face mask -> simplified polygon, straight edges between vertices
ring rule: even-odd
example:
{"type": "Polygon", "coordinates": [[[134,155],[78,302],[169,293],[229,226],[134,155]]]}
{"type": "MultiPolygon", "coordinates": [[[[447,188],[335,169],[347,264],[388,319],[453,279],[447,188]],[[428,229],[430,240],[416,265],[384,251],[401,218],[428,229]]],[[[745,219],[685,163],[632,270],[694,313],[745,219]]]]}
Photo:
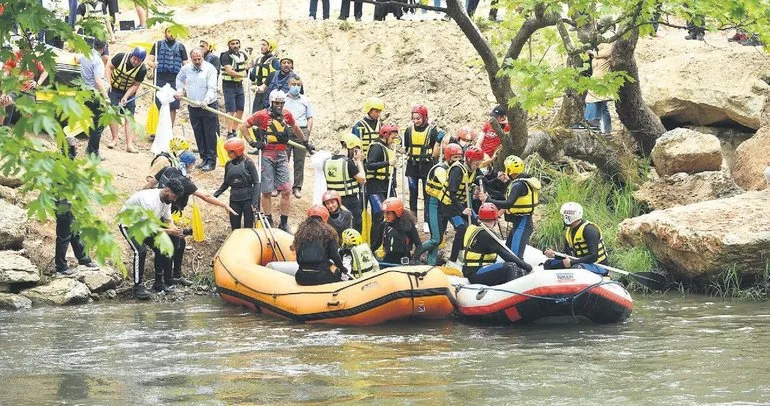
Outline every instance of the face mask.
{"type": "Polygon", "coordinates": [[[297,85],[296,85],[290,87],[289,92],[291,95],[296,96],[300,94],[301,86],[297,85]]]}

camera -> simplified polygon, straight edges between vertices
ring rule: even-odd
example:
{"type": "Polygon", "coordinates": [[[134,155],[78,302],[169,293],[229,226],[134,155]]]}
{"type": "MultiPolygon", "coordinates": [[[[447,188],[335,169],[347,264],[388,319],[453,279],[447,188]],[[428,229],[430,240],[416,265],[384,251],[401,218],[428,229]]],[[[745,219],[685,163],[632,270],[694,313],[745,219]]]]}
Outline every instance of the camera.
{"type": "Polygon", "coordinates": [[[193,234],[193,232],[192,228],[184,228],[182,232],[184,236],[189,236],[193,234]]]}

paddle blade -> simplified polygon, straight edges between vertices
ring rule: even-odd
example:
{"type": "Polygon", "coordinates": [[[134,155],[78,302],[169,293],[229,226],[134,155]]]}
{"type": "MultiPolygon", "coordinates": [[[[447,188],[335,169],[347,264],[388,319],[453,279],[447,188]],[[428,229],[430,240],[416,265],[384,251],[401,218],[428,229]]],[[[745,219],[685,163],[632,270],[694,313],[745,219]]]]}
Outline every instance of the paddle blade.
{"type": "Polygon", "coordinates": [[[368,244],[372,242],[370,240],[371,228],[371,216],[370,211],[367,209],[362,212],[362,238],[363,242],[368,244]]]}
{"type": "Polygon", "coordinates": [[[633,277],[635,283],[636,283],[652,290],[659,291],[665,290],[667,285],[666,277],[661,274],[653,272],[639,272],[637,273],[630,273],[627,275],[633,277]]]}
{"type": "Polygon", "coordinates": [[[225,149],[224,144],[224,140],[223,138],[218,136],[217,139],[217,159],[220,166],[225,166],[228,160],[228,155],[226,150],[225,149]]]}
{"type": "Polygon", "coordinates": [[[146,124],[146,135],[154,135],[157,129],[159,118],[159,111],[155,103],[152,103],[148,112],[146,124]]]}
{"type": "Polygon", "coordinates": [[[204,242],[205,236],[203,226],[203,222],[201,212],[196,200],[194,200],[192,206],[192,220],[193,240],[197,242],[204,242]]]}

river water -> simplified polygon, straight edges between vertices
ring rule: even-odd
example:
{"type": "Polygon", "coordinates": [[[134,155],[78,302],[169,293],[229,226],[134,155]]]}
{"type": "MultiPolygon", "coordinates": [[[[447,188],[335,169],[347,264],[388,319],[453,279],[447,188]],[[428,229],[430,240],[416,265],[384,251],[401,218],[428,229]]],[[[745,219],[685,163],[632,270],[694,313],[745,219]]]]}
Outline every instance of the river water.
{"type": "Polygon", "coordinates": [[[627,323],[605,326],[586,324],[510,326],[469,325],[452,320],[390,324],[366,328],[298,324],[248,312],[226,304],[217,297],[203,297],[176,303],[103,303],[74,307],[41,307],[19,312],[0,312],[0,404],[257,404],[362,402],[384,404],[624,404],[770,404],[770,309],[767,304],[668,294],[636,297],[635,311],[627,323]]]}

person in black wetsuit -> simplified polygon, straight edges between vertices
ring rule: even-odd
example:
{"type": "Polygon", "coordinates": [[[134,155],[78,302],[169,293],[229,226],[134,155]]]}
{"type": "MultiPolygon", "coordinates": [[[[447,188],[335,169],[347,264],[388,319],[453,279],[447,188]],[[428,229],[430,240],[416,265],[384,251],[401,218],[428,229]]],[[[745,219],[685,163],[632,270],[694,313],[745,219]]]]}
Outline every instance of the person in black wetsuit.
{"type": "Polygon", "coordinates": [[[600,275],[608,275],[608,270],[596,264],[608,265],[608,256],[600,228],[596,225],[584,219],[582,206],[574,201],[563,204],[560,210],[565,226],[565,253],[578,258],[564,258],[557,254],[551,249],[544,250],[544,254],[551,259],[545,261],[544,268],[549,269],[582,268],[600,275]]]}
{"type": "Polygon", "coordinates": [[[309,286],[337,282],[341,281],[342,273],[349,274],[348,270],[344,267],[339,252],[339,238],[335,230],[327,224],[329,213],[325,207],[318,205],[313,205],[307,210],[308,217],[298,228],[294,236],[294,241],[290,248],[297,253],[297,261],[299,268],[295,276],[296,284],[303,286],[309,286]],[[330,261],[334,263],[336,269],[332,272],[330,261]]]}
{"type": "Polygon", "coordinates": [[[385,221],[380,224],[372,242],[372,251],[376,251],[382,245],[385,253],[382,261],[389,264],[401,264],[402,258],[412,258],[412,252],[417,252],[417,248],[421,247],[421,243],[420,238],[415,226],[415,219],[411,212],[404,212],[404,205],[403,201],[397,198],[388,198],[383,202],[382,209],[384,213],[385,221]]]}
{"type": "Polygon", "coordinates": [[[532,267],[506,249],[490,232],[498,221],[498,209],[492,203],[483,203],[480,208],[478,215],[479,221],[483,226],[473,224],[468,227],[464,237],[464,244],[465,248],[464,257],[463,274],[470,282],[492,286],[499,285],[518,278],[525,275],[532,270],[532,267]],[[497,263],[498,257],[502,258],[505,262],[497,263]]]}
{"type": "Polygon", "coordinates": [[[334,228],[337,232],[339,237],[342,238],[343,231],[352,227],[353,214],[342,205],[341,197],[337,191],[329,190],[322,195],[322,203],[329,213],[328,224],[334,228]]]}
{"type": "Polygon", "coordinates": [[[259,210],[258,203],[259,195],[258,174],[254,162],[244,155],[245,146],[243,140],[239,138],[231,138],[225,142],[225,148],[230,159],[225,166],[225,174],[223,184],[212,194],[216,198],[229,188],[231,188],[229,205],[236,214],[230,213],[230,223],[233,230],[240,228],[254,228],[254,212],[259,210]],[[241,226],[242,219],[244,224],[241,226]]]}

